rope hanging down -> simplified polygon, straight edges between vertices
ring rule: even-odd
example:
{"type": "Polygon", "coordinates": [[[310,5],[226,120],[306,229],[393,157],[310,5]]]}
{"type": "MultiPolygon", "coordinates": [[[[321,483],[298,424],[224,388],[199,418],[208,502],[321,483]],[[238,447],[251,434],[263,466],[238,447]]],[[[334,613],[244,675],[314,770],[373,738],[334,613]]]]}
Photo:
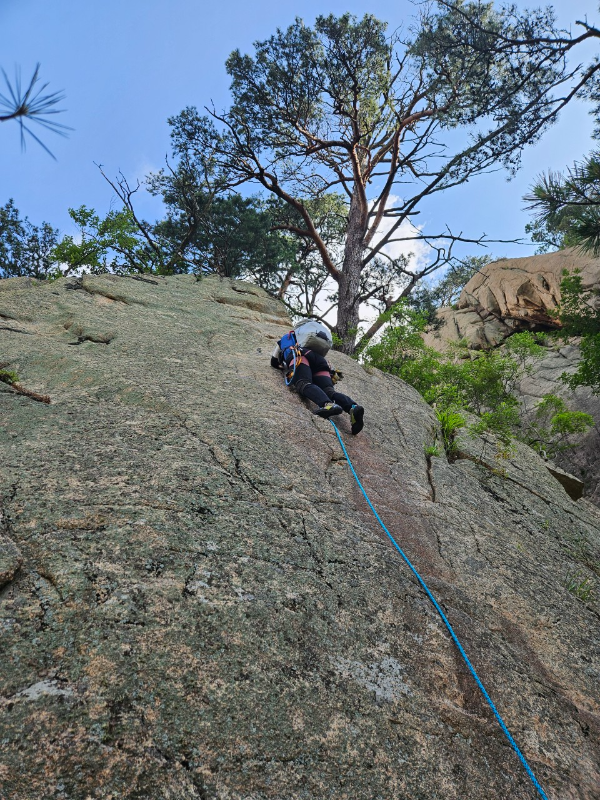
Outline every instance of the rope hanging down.
{"type": "Polygon", "coordinates": [[[360,481],[351,461],[338,429],[333,420],[330,419],[340,444],[357,484],[375,517],[391,542],[411,571],[435,608],[459,651],[464,661],[513,749],[517,755],[533,784],[543,800],[548,800],[548,798],[516,743],[477,674],[451,625],[437,601],[420,575],[388,530],[375,509],[360,481]]]}

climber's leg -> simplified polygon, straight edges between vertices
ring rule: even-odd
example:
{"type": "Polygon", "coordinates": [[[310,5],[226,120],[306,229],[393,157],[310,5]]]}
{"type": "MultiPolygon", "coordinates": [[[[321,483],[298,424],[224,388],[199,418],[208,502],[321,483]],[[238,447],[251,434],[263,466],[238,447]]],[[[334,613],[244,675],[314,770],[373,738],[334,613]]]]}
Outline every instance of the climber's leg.
{"type": "Polygon", "coordinates": [[[354,435],[358,434],[363,428],[364,408],[353,401],[350,397],[335,390],[333,382],[330,375],[329,366],[325,358],[311,351],[307,355],[307,359],[311,368],[313,377],[313,382],[327,394],[331,401],[332,401],[350,415],[351,426],[351,430],[354,435]]]}
{"type": "Polygon", "coordinates": [[[296,366],[294,377],[291,384],[301,396],[310,400],[320,407],[324,407],[330,400],[327,394],[318,386],[314,384],[311,370],[308,363],[304,363],[305,359],[303,357],[302,363],[296,366]]]}

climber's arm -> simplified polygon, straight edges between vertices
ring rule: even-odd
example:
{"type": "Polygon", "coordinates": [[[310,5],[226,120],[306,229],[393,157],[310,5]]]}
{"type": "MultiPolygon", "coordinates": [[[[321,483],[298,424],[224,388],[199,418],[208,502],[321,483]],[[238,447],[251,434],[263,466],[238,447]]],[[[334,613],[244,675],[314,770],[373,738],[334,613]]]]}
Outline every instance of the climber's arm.
{"type": "Polygon", "coordinates": [[[271,366],[275,369],[282,369],[282,352],[278,344],[277,344],[271,355],[271,366]]]}

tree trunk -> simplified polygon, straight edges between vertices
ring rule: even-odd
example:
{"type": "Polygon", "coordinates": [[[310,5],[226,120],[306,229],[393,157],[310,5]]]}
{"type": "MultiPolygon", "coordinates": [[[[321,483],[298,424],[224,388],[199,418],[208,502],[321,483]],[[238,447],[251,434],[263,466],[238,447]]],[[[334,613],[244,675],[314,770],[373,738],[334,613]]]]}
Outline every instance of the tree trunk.
{"type": "Polygon", "coordinates": [[[342,341],[336,348],[347,354],[354,353],[359,321],[359,311],[360,279],[363,265],[364,241],[367,229],[367,209],[362,205],[356,188],[351,199],[346,240],[344,250],[344,260],[338,287],[339,294],[337,323],[334,331],[342,341]]]}
{"type": "Polygon", "coordinates": [[[288,289],[292,279],[294,271],[293,268],[288,270],[282,283],[278,291],[277,296],[281,301],[284,297],[288,289]]]}

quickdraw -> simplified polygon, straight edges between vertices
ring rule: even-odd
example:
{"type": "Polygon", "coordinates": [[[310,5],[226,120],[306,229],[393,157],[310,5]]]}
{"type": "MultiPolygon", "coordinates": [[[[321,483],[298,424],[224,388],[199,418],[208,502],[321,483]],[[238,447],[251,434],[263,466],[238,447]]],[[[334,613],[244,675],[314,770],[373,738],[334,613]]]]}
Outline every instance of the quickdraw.
{"type": "Polygon", "coordinates": [[[285,380],[286,386],[290,386],[293,380],[295,373],[297,365],[301,362],[302,356],[302,352],[300,346],[296,344],[291,348],[292,352],[292,360],[285,375],[285,380]]]}

